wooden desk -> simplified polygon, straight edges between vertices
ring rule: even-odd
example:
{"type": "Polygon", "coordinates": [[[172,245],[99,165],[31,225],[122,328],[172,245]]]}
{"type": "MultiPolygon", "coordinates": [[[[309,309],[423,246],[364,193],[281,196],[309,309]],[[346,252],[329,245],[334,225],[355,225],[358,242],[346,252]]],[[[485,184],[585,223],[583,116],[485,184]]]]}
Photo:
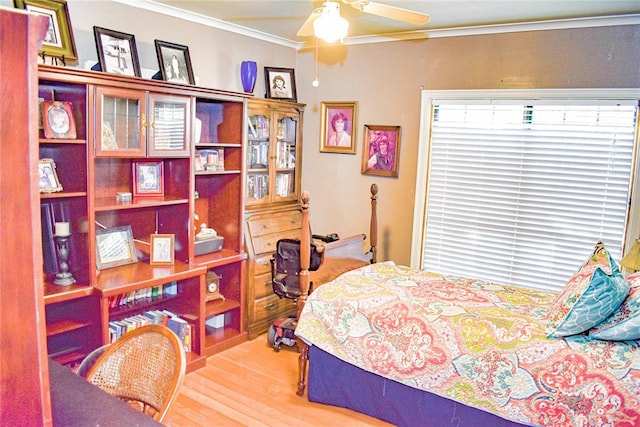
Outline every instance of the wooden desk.
{"type": "Polygon", "coordinates": [[[67,367],[49,359],[49,375],[53,425],[63,427],[76,427],[98,426],[102,427],[117,426],[162,426],[158,422],[131,407],[123,401],[109,394],[77,375],[67,367]]]}

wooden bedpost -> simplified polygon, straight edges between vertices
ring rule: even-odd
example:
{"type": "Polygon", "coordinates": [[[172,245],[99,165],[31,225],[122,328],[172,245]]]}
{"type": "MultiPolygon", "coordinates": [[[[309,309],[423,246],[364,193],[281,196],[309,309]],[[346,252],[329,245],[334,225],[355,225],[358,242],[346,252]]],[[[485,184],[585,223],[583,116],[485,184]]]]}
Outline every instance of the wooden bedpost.
{"type": "Polygon", "coordinates": [[[371,247],[370,251],[371,255],[371,262],[372,264],[377,262],[377,200],[378,187],[377,184],[373,183],[370,188],[371,196],[371,207],[370,230],[370,241],[371,247]]]}
{"type": "MultiPolygon", "coordinates": [[[[299,276],[300,296],[297,302],[297,318],[299,319],[308,297],[310,284],[309,274],[311,234],[309,220],[309,193],[304,190],[301,197],[302,201],[302,216],[300,254],[300,271],[299,276]]],[[[299,352],[299,377],[297,395],[303,396],[306,384],[306,372],[308,360],[308,345],[296,336],[296,340],[299,352]]]]}

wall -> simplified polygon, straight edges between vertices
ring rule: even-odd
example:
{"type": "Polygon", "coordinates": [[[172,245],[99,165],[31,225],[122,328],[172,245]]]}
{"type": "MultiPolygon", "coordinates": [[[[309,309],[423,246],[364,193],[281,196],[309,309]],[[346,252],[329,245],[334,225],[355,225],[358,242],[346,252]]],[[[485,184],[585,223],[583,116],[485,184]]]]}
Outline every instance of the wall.
{"type": "Polygon", "coordinates": [[[320,85],[317,89],[311,86],[314,72],[314,50],[299,52],[296,73],[299,98],[308,105],[304,123],[305,149],[303,160],[303,185],[311,194],[311,219],[315,232],[336,231],[340,233],[367,232],[368,205],[367,190],[371,182],[379,184],[379,258],[409,265],[419,130],[420,89],[570,88],[591,87],[640,88],[640,25],[583,29],[557,30],[445,38],[351,46],[320,47],[318,74],[320,85]],[[359,101],[358,153],[354,155],[319,153],[320,104],[324,101],[359,101]],[[383,125],[401,125],[402,133],[398,179],[360,175],[363,128],[364,124],[383,125]]]}
{"type": "MultiPolygon", "coordinates": [[[[315,70],[315,49],[300,51],[105,0],[67,0],[81,64],[98,62],[92,27],[95,25],[135,35],[142,68],[155,72],[158,68],[154,38],[189,46],[194,71],[201,86],[240,91],[239,67],[243,59],[257,60],[260,71],[265,66],[295,68],[298,100],[308,105],[305,113],[302,187],[311,193],[311,219],[314,233],[336,232],[344,236],[356,233],[368,233],[369,205],[369,185],[374,182],[379,185],[379,259],[409,264],[415,185],[421,89],[460,89],[598,87],[640,87],[640,25],[528,32],[442,38],[361,45],[335,45],[319,48],[318,89],[311,86],[315,70]],[[379,125],[400,125],[402,130],[398,178],[375,177],[361,174],[362,134],[364,124],[379,125]],[[351,155],[319,152],[320,104],[324,101],[358,101],[357,154],[351,155]]],[[[264,96],[264,80],[261,72],[254,94],[264,96]]],[[[11,0],[0,0],[0,5],[11,6],[11,0]]]]}

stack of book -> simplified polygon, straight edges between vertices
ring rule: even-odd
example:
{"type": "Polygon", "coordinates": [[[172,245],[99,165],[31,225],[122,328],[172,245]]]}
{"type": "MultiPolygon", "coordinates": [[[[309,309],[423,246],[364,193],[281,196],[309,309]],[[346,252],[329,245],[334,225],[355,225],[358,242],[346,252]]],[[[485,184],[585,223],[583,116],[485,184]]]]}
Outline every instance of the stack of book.
{"type": "Polygon", "coordinates": [[[152,299],[160,297],[164,295],[171,296],[177,295],[178,291],[178,286],[176,281],[168,284],[151,287],[137,290],[122,294],[117,295],[109,298],[109,307],[113,309],[113,308],[130,305],[141,300],[145,300],[142,302],[147,302],[152,299]]]}
{"type": "Polygon", "coordinates": [[[180,339],[183,343],[186,352],[190,352],[192,343],[192,328],[191,324],[177,314],[167,310],[150,310],[143,313],[135,315],[119,320],[109,322],[109,326],[110,342],[114,342],[124,334],[132,330],[147,324],[158,324],[166,326],[172,330],[180,339]]]}

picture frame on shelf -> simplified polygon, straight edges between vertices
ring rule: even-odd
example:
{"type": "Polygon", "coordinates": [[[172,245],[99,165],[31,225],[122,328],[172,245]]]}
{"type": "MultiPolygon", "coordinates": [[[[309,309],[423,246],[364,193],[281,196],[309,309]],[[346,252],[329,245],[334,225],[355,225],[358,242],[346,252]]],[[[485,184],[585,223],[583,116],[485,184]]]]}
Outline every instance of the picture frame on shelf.
{"type": "Polygon", "coordinates": [[[72,104],[69,102],[43,100],[42,105],[42,118],[45,138],[52,139],[76,139],[77,136],[72,104]]]}
{"type": "Polygon", "coordinates": [[[78,61],[77,53],[68,7],[66,0],[14,0],[14,6],[45,17],[49,23],[48,30],[42,43],[42,47],[39,53],[42,55],[43,62],[46,62],[46,56],[53,58],[52,63],[57,64],[58,60],[65,66],[73,65],[77,65],[78,61]]]}
{"type": "Polygon", "coordinates": [[[164,81],[195,85],[195,81],[188,46],[155,39],[155,44],[161,76],[164,81]]]}
{"type": "Polygon", "coordinates": [[[41,210],[42,247],[43,251],[43,270],[45,277],[58,273],[58,267],[57,256],[54,238],[54,213],[52,204],[48,203],[41,203],[41,210]]]}
{"type": "Polygon", "coordinates": [[[400,126],[364,125],[364,131],[362,161],[362,174],[379,176],[398,177],[398,168],[400,148],[400,142],[401,130],[400,126]]]}
{"type": "Polygon", "coordinates": [[[47,158],[43,159],[40,159],[38,165],[39,187],[40,193],[50,193],[63,191],[63,188],[60,182],[57,174],[56,165],[53,159],[47,158]]]}
{"type": "Polygon", "coordinates": [[[93,27],[99,62],[100,70],[104,72],[112,73],[131,76],[141,77],[141,72],[135,39],[135,35],[95,26],[93,27]]]}
{"type": "Polygon", "coordinates": [[[267,98],[283,100],[297,102],[297,95],[294,69],[290,68],[264,67],[265,83],[266,93],[265,97],[267,98]]]}
{"type": "Polygon", "coordinates": [[[321,102],[321,121],[320,152],[348,154],[356,154],[358,104],[356,100],[352,102],[321,102]]]}
{"type": "Polygon", "coordinates": [[[152,234],[150,237],[150,265],[173,265],[175,253],[174,251],[175,239],[175,234],[152,234]]]}
{"type": "Polygon", "coordinates": [[[118,266],[136,263],[138,260],[131,227],[130,225],[105,228],[96,228],[96,266],[98,270],[102,270],[118,266]]]}
{"type": "Polygon", "coordinates": [[[148,161],[132,161],[133,185],[133,198],[144,197],[164,197],[164,165],[163,161],[148,161]]]}

